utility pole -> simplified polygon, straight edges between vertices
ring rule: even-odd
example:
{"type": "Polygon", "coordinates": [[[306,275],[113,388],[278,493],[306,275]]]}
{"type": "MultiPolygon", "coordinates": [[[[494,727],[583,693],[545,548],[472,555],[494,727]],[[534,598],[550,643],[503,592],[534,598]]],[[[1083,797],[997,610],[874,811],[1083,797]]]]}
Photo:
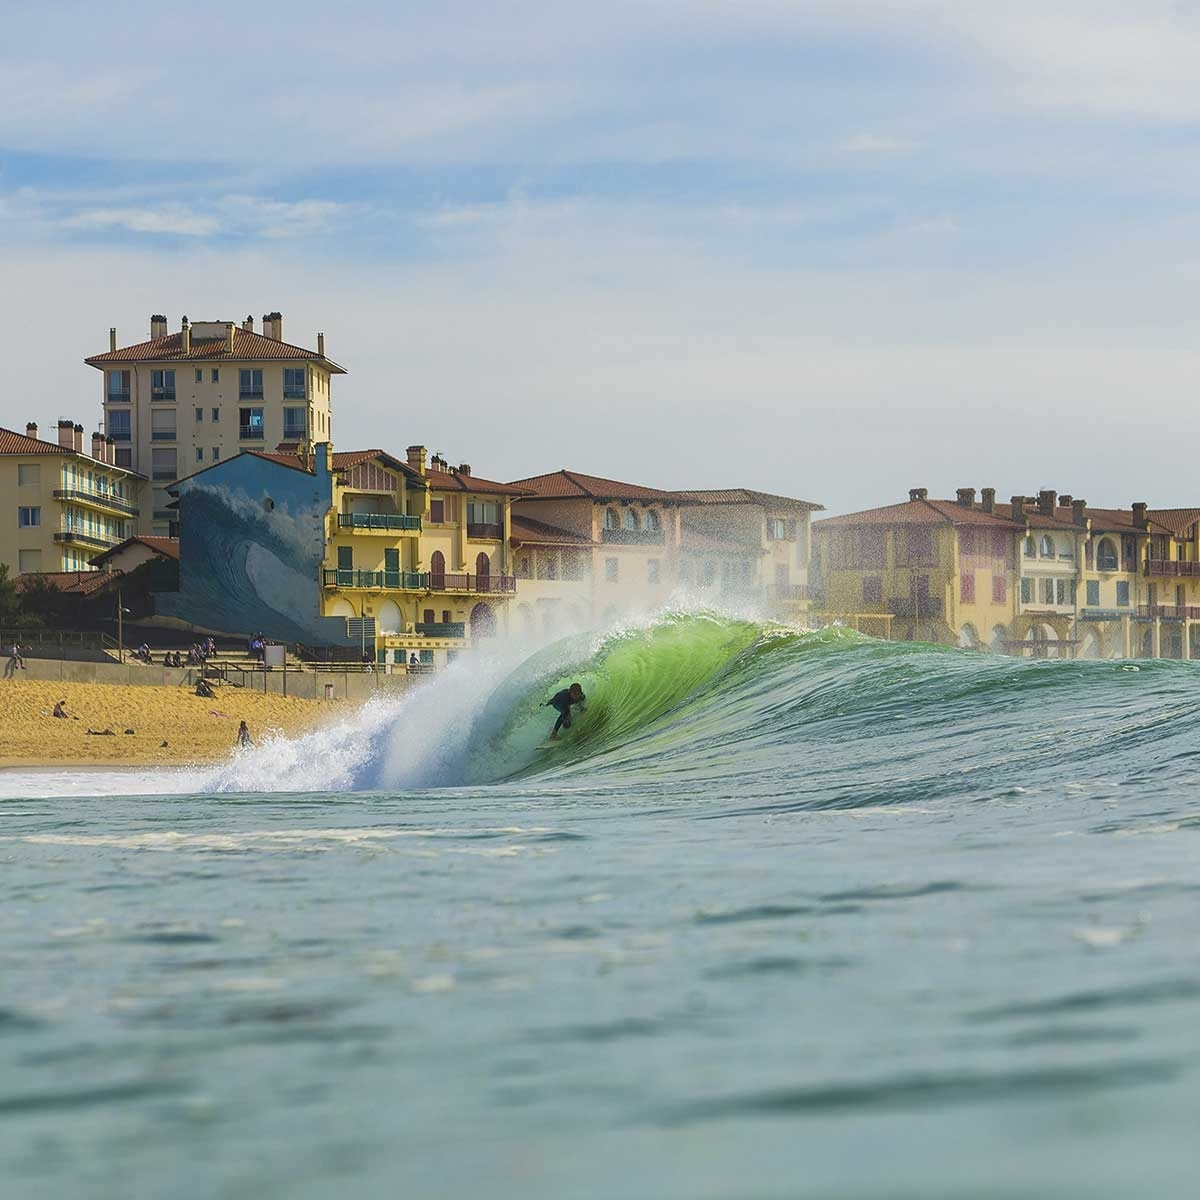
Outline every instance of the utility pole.
{"type": "Polygon", "coordinates": [[[120,587],[118,587],[117,596],[117,616],[119,660],[122,665],[124,661],[123,636],[123,617],[124,609],[122,601],[122,592],[120,587]]]}

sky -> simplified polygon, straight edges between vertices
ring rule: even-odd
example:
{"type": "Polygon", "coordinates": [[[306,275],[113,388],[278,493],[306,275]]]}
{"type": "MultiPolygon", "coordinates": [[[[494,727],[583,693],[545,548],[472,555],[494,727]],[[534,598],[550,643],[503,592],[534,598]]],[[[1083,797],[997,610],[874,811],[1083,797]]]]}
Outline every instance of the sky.
{"type": "Polygon", "coordinates": [[[1084,0],[648,0],[313,4],[221,7],[9,1],[0,51],[0,340],[7,366],[0,425],[100,420],[101,380],[81,359],[107,349],[110,325],[125,345],[148,339],[150,314],[229,321],[280,309],[286,340],[313,347],[317,330],[348,375],[334,380],[334,443],[341,449],[421,444],[504,480],[565,468],[666,488],[744,486],[806,498],[836,513],[902,500],[915,485],[948,497],[960,486],[994,486],[1001,497],[1052,487],[1098,505],[1200,506],[1191,441],[1200,364],[1193,333],[1200,294],[1200,6],[1180,2],[1084,0]]]}

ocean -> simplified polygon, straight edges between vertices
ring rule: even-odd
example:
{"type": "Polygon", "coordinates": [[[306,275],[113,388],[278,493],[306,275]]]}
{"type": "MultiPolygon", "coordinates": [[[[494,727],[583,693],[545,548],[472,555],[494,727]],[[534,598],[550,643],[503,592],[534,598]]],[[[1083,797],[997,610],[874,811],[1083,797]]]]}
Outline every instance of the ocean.
{"type": "Polygon", "coordinates": [[[461,661],[425,687],[293,742],[272,738],[214,770],[0,773],[0,1182],[8,1197],[797,1197],[1151,1197],[1194,1195],[1200,1098],[1200,801],[1196,663],[1033,661],[869,639],[842,628],[803,633],[733,615],[672,613],[614,633],[573,636],[545,649],[461,661]],[[589,706],[558,745],[544,744],[555,713],[538,705],[577,678],[589,706]]]}

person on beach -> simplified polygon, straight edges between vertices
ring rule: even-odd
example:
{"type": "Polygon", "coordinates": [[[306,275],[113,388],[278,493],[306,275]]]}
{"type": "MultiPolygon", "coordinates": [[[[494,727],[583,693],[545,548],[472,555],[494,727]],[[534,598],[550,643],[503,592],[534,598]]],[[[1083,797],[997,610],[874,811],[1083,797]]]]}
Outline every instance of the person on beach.
{"type": "Polygon", "coordinates": [[[65,710],[65,698],[55,703],[52,714],[54,718],[65,719],[69,719],[69,715],[65,710]]]}
{"type": "Polygon", "coordinates": [[[253,743],[246,721],[242,720],[240,723],[237,735],[237,739],[239,747],[244,748],[252,747],[253,743]]]}
{"type": "Polygon", "coordinates": [[[195,694],[200,697],[207,698],[215,698],[215,692],[211,685],[203,677],[197,681],[195,689],[195,694]]]}
{"type": "Polygon", "coordinates": [[[586,698],[581,686],[578,682],[574,682],[567,688],[561,690],[542,706],[551,706],[559,713],[558,718],[550,735],[550,740],[557,740],[559,728],[570,729],[572,724],[571,713],[572,706],[578,706],[580,711],[584,711],[586,698]]]}
{"type": "Polygon", "coordinates": [[[10,645],[8,662],[6,666],[4,677],[9,678],[14,676],[17,669],[25,669],[25,664],[20,651],[20,646],[15,642],[10,645]]]}

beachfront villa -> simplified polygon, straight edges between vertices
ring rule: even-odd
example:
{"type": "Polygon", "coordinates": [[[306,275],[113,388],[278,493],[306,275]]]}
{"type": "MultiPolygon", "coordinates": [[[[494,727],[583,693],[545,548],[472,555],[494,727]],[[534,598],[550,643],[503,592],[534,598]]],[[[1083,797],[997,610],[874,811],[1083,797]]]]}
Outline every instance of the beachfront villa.
{"type": "Polygon", "coordinates": [[[84,427],[68,420],[59,420],[56,441],[41,440],[36,423],[27,424],[25,434],[0,428],[0,509],[6,516],[0,523],[0,561],[9,565],[10,576],[38,572],[76,572],[89,570],[94,559],[132,534],[137,519],[144,476],[115,462],[114,443],[100,434],[92,434],[89,453],[85,451],[84,427]]]}
{"type": "Polygon", "coordinates": [[[174,482],[246,450],[274,448],[281,443],[303,446],[332,439],[331,381],[347,371],[325,355],[324,334],[317,333],[315,350],[283,341],[283,319],[278,311],[264,315],[259,333],[252,316],[241,321],[182,321],[178,330],[168,333],[167,319],[159,313],[150,317],[149,340],[119,347],[116,328],[109,330],[109,350],[83,360],[103,374],[103,414],[105,435],[115,444],[115,464],[149,477],[154,483],[150,501],[136,521],[136,533],[175,536],[178,532],[168,490],[174,482]]]}
{"type": "Polygon", "coordinates": [[[907,502],[823,520],[814,524],[814,561],[820,607],[881,614],[892,623],[891,636],[1038,657],[1143,657],[1200,658],[1200,509],[1150,511],[1141,501],[1125,509],[1092,509],[1083,500],[1049,490],[997,504],[994,489],[959,489],[955,500],[930,499],[925,488],[912,489],[907,502]]]}

